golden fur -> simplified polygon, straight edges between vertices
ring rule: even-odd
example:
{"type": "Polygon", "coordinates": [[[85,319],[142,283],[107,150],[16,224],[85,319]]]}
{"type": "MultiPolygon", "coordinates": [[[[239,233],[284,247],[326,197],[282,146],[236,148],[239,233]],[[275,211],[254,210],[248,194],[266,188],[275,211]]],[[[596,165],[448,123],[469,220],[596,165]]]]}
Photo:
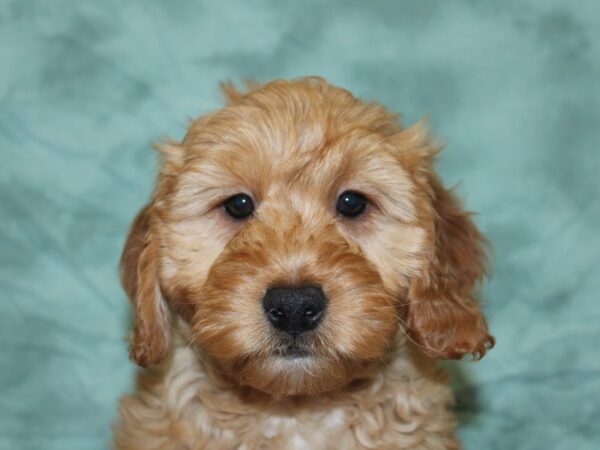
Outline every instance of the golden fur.
{"type": "Polygon", "coordinates": [[[431,167],[438,149],[429,141],[424,124],[401,128],[396,116],[377,104],[364,102],[316,77],[249,86],[249,94],[225,84],[228,107],[193,122],[183,142],[160,145],[161,168],[154,196],[134,221],[122,258],[122,282],[137,312],[130,357],[143,367],[136,393],[123,399],[120,419],[114,430],[117,449],[459,449],[454,433],[451,393],[435,365],[435,358],[482,357],[493,342],[473,293],[484,272],[483,238],[452,193],[445,189],[431,167]],[[330,301],[324,321],[302,342],[312,350],[309,358],[282,358],[278,342],[260,305],[267,287],[320,285],[330,301]],[[352,220],[335,214],[337,195],[346,190],[358,191],[370,199],[366,213],[352,220]],[[223,201],[240,192],[251,196],[257,208],[252,218],[236,221],[224,213],[223,201]]]}

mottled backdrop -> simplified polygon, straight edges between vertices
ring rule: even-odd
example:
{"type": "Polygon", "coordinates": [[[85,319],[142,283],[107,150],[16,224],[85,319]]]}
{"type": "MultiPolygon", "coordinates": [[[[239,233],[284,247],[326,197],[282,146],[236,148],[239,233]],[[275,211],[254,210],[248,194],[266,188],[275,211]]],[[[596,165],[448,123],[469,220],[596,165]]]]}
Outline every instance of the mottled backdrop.
{"type": "Polygon", "coordinates": [[[480,363],[466,365],[455,377],[461,415],[461,433],[468,449],[600,449],[600,203],[599,199],[600,143],[600,4],[597,0],[453,1],[243,1],[122,1],[0,0],[0,449],[89,450],[107,448],[118,397],[132,387],[133,367],[127,360],[125,337],[130,313],[117,279],[117,261],[130,219],[149,196],[157,164],[150,144],[166,137],[182,138],[187,119],[220,107],[219,81],[321,75],[365,98],[377,100],[404,114],[408,124],[429,113],[434,130],[448,144],[439,167],[448,184],[461,182],[459,190],[495,247],[493,279],[485,286],[485,305],[498,346],[480,363]]]}

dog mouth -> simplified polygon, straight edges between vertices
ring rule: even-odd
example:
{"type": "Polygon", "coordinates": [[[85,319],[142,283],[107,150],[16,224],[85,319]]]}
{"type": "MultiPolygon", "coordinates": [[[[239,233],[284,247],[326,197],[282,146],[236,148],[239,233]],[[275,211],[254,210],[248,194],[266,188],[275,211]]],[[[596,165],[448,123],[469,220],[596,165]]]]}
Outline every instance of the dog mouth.
{"type": "Polygon", "coordinates": [[[292,359],[305,358],[310,357],[313,353],[310,349],[304,346],[295,343],[285,346],[286,347],[281,347],[275,350],[275,355],[281,357],[288,359],[292,359]]]}

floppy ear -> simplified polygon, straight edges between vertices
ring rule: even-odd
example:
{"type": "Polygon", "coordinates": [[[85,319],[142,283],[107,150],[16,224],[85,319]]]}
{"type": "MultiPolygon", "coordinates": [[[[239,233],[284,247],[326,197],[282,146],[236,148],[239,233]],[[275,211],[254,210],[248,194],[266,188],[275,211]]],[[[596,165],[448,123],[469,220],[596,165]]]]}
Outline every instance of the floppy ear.
{"type": "Polygon", "coordinates": [[[412,280],[409,290],[409,302],[407,316],[407,322],[410,334],[426,353],[439,358],[459,358],[467,354],[473,354],[479,360],[494,343],[494,338],[489,334],[486,321],[474,296],[474,292],[485,273],[485,241],[468,213],[464,211],[456,197],[443,187],[436,175],[429,172],[430,197],[434,219],[434,245],[428,261],[421,274],[412,280]]]}
{"type": "Polygon", "coordinates": [[[157,277],[158,261],[158,242],[152,231],[152,206],[148,205],[141,210],[135,218],[127,238],[120,262],[121,280],[123,287],[135,309],[135,327],[129,357],[141,366],[145,366],[157,363],[165,356],[168,351],[170,339],[170,314],[166,303],[161,293],[157,277]]]}

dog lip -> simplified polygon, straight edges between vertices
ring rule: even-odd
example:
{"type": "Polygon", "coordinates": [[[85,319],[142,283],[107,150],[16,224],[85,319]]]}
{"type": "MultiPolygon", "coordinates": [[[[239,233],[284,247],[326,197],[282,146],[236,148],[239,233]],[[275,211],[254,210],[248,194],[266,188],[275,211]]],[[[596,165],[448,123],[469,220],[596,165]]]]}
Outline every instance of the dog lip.
{"type": "Polygon", "coordinates": [[[288,348],[278,350],[277,353],[280,356],[291,359],[307,357],[311,354],[308,350],[296,344],[292,344],[286,347],[288,348]]]}

